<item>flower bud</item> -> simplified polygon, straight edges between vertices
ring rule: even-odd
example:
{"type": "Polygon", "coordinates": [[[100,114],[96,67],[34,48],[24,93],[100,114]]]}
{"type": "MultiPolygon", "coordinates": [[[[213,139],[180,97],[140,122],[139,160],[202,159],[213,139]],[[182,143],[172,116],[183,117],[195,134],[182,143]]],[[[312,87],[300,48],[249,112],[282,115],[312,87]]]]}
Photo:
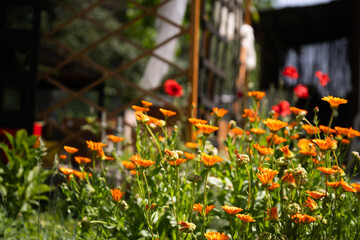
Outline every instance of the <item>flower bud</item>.
{"type": "Polygon", "coordinates": [[[124,211],[128,210],[128,208],[129,208],[127,203],[125,203],[127,202],[123,200],[118,203],[120,209],[124,211]]]}
{"type": "Polygon", "coordinates": [[[241,154],[237,153],[235,157],[236,157],[238,167],[239,166],[243,166],[249,163],[250,159],[248,155],[246,154],[241,154]]]}
{"type": "Polygon", "coordinates": [[[313,110],[315,114],[319,113],[319,108],[316,106],[313,110]]]}
{"type": "Polygon", "coordinates": [[[202,177],[198,175],[196,175],[192,173],[187,177],[187,181],[188,180],[191,182],[197,183],[202,181],[202,177]]]}
{"type": "Polygon", "coordinates": [[[232,129],[236,127],[236,121],[232,120],[230,120],[229,123],[229,128],[232,129]]]}
{"type": "Polygon", "coordinates": [[[300,122],[302,119],[303,121],[303,119],[306,115],[307,113],[304,111],[302,111],[297,115],[296,120],[298,122],[300,122]]]}
{"type": "Polygon", "coordinates": [[[291,203],[293,204],[289,204],[287,210],[289,214],[289,215],[293,215],[297,213],[301,212],[301,207],[296,203],[291,203]]]}
{"type": "Polygon", "coordinates": [[[87,217],[83,217],[80,223],[81,224],[79,224],[83,231],[87,232],[90,228],[90,226],[91,226],[89,221],[88,221],[87,217]]]}
{"type": "Polygon", "coordinates": [[[355,161],[360,163],[360,156],[359,152],[355,151],[353,151],[352,154],[353,158],[355,161]]]}

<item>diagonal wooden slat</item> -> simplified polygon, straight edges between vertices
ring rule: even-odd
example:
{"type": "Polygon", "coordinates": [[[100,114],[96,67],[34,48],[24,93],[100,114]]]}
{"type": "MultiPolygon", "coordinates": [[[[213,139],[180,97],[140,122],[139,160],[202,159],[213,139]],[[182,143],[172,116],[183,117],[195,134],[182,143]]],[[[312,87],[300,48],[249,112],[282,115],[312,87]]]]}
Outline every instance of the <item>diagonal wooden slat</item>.
{"type": "Polygon", "coordinates": [[[50,75],[58,71],[62,68],[76,59],[80,57],[103,42],[107,40],[113,36],[123,31],[130,26],[141,19],[150,14],[157,9],[168,2],[170,0],[165,0],[159,4],[140,15],[116,29],[106,35],[98,40],[89,45],[80,51],[76,54],[70,56],[62,62],[47,72],[46,74],[50,75]]]}
{"type": "MultiPolygon", "coordinates": [[[[108,28],[99,22],[85,15],[82,15],[81,18],[87,21],[100,29],[101,29],[109,33],[112,31],[108,28]]],[[[145,48],[131,40],[120,34],[117,34],[116,37],[125,42],[129,44],[142,51],[146,50],[145,48]]],[[[155,53],[153,53],[152,56],[168,64],[173,67],[179,71],[185,70],[181,68],[176,64],[166,59],[155,53]]],[[[58,0],[50,0],[59,6],[69,11],[69,12],[76,13],[75,9],[72,8],[63,3],[58,0]]]]}
{"type": "Polygon", "coordinates": [[[75,132],[72,132],[60,125],[52,119],[48,117],[45,116],[44,119],[46,122],[53,126],[57,129],[64,133],[67,137],[66,138],[66,142],[65,139],[61,142],[65,142],[65,143],[73,139],[74,139],[79,143],[84,145],[85,139],[78,135],[82,132],[84,131],[80,130],[74,133],[75,132]]]}
{"type": "Polygon", "coordinates": [[[70,95],[70,96],[63,100],[61,104],[56,104],[46,110],[45,110],[43,114],[47,114],[53,111],[57,108],[67,103],[81,94],[82,94],[92,89],[108,79],[112,78],[113,77],[126,69],[130,67],[143,58],[149,55],[158,48],[166,44],[172,40],[180,36],[185,32],[188,32],[188,29],[185,30],[180,32],[165,40],[161,43],[157,45],[149,50],[146,51],[142,54],[135,58],[118,67],[118,68],[110,72],[104,73],[104,76],[97,80],[91,83],[79,91],[77,91],[74,95],[70,95]]]}
{"type": "MultiPolygon", "coordinates": [[[[153,12],[152,16],[153,15],[157,17],[157,18],[161,19],[171,25],[180,29],[180,30],[184,30],[184,27],[176,23],[170,19],[162,15],[157,12],[153,12]]],[[[137,2],[133,0],[125,0],[133,4],[140,9],[144,10],[145,11],[149,11],[149,8],[144,6],[137,2]]]]}
{"type": "MultiPolygon", "coordinates": [[[[152,56],[166,63],[178,72],[172,77],[175,78],[186,75],[192,78],[193,67],[189,66],[188,68],[184,69],[175,63],[167,60],[155,53],[155,50],[163,46],[172,40],[186,34],[190,34],[191,24],[190,27],[183,27],[157,12],[156,10],[167,3],[172,0],[165,0],[151,8],[143,6],[134,0],[125,0],[145,12],[113,30],[109,29],[100,22],[86,15],[97,6],[107,0],[99,0],[94,3],[85,9],[78,12],[59,0],[47,0],[53,2],[72,13],[72,17],[66,20],[44,35],[43,39],[52,43],[69,53],[64,60],[45,73],[43,79],[62,91],[67,92],[68,96],[47,109],[41,113],[41,117],[66,135],[60,144],[63,144],[73,139],[82,144],[84,140],[80,135],[83,131],[72,132],[57,123],[47,115],[76,98],[93,107],[99,111],[107,113],[109,117],[114,117],[146,96],[150,96],[163,103],[171,105],[168,101],[156,95],[156,90],[147,90],[145,86],[140,86],[134,82],[121,76],[120,73],[137,63],[145,57],[152,56]],[[180,32],[158,44],[150,49],[147,49],[124,36],[122,32],[140,20],[150,15],[154,16],[178,28],[180,32]],[[109,69],[86,56],[86,53],[112,37],[116,37],[122,41],[127,43],[141,51],[138,56],[126,62],[114,69],[109,69]],[[114,78],[129,87],[140,93],[128,102],[111,111],[91,101],[82,95],[108,80],[114,78]],[[77,51],[55,40],[52,36],[78,18],[82,18],[105,32],[104,36],[98,40],[90,44],[81,50],[77,51]],[[51,76],[70,63],[77,60],[81,60],[84,65],[102,72],[102,77],[88,84],[78,91],[72,90],[51,76]]],[[[195,3],[201,0],[192,0],[192,9],[194,9],[195,3]]],[[[190,56],[191,62],[195,56],[190,56]]]]}
{"type": "MultiPolygon", "coordinates": [[[[114,76],[114,77],[128,86],[133,88],[134,89],[144,93],[165,104],[170,104],[169,102],[158,96],[154,93],[151,91],[146,90],[141,87],[133,82],[129,80],[126,80],[118,75],[114,76]]],[[[87,65],[88,66],[100,71],[104,73],[109,72],[110,70],[94,61],[86,56],[82,56],[82,58],[87,65]]],[[[75,50],[71,49],[70,47],[66,46],[59,42],[54,39],[50,40],[58,47],[75,54],[75,50]]],[[[182,70],[182,72],[186,72],[189,70],[185,69],[187,70],[182,70]]]]}
{"type": "MultiPolygon", "coordinates": [[[[76,91],[74,91],[70,89],[64,85],[60,83],[56,80],[48,76],[45,76],[46,81],[57,87],[65,92],[69,93],[71,95],[76,95],[76,91]]],[[[104,108],[93,102],[81,95],[77,97],[79,98],[78,99],[89,105],[94,107],[96,109],[102,112],[104,112],[108,113],[108,111],[104,108]]],[[[61,102],[62,101],[58,102],[61,103],[61,102]]]]}
{"type": "Polygon", "coordinates": [[[98,0],[98,1],[92,4],[87,8],[82,11],[80,11],[75,14],[71,17],[58,25],[48,32],[44,34],[41,40],[43,40],[51,36],[71,23],[80,17],[86,14],[107,0],[98,0]]]}

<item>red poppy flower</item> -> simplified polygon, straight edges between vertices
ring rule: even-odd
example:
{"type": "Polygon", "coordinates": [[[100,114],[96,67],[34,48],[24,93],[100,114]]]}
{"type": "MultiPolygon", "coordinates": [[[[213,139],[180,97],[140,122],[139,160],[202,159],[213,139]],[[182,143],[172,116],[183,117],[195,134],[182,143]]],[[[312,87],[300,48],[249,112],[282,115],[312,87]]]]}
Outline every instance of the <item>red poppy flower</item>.
{"type": "Polygon", "coordinates": [[[272,110],[279,114],[279,115],[283,116],[283,117],[291,114],[290,107],[290,105],[288,101],[284,100],[282,101],[280,101],[278,105],[274,105],[272,108],[272,110]]]}
{"type": "Polygon", "coordinates": [[[305,99],[309,97],[309,94],[308,89],[305,85],[301,84],[298,84],[294,89],[294,93],[300,98],[305,99]]]}
{"type": "Polygon", "coordinates": [[[175,80],[169,79],[165,81],[164,86],[164,90],[169,96],[180,97],[183,95],[183,90],[182,86],[178,84],[175,80]]]}
{"type": "Polygon", "coordinates": [[[299,75],[296,68],[292,66],[286,66],[282,73],[283,77],[284,76],[295,79],[298,79],[299,75]]]}
{"type": "Polygon", "coordinates": [[[327,76],[329,75],[321,72],[322,71],[317,71],[315,74],[315,75],[319,80],[320,83],[324,88],[330,80],[329,76],[327,76]]]}

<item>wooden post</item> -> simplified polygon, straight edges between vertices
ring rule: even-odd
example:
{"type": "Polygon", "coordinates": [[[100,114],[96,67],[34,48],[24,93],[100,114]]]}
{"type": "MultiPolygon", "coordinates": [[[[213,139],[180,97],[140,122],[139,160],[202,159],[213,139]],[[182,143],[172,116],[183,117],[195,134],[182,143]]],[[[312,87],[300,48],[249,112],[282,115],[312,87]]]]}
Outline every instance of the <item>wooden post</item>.
{"type": "MultiPolygon", "coordinates": [[[[201,0],[192,0],[191,11],[191,24],[190,28],[191,48],[190,58],[189,77],[189,81],[191,84],[191,93],[189,98],[188,111],[188,117],[197,117],[198,90],[198,81],[199,59],[199,44],[200,22],[200,10],[201,0]]],[[[192,130],[192,126],[189,126],[188,129],[189,137],[192,141],[195,140],[195,136],[192,130]]]]}

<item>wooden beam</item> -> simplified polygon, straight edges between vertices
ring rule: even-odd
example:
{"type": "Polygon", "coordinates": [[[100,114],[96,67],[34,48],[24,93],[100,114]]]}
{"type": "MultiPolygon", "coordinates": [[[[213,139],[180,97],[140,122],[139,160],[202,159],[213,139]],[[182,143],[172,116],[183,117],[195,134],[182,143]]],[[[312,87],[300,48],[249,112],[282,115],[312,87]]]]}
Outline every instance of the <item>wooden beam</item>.
{"type": "MultiPolygon", "coordinates": [[[[198,90],[199,60],[199,45],[200,23],[200,12],[201,0],[192,0],[191,11],[191,27],[190,34],[191,42],[190,65],[189,78],[191,85],[191,92],[188,107],[188,117],[197,117],[198,90]]],[[[191,126],[189,125],[188,129],[189,135],[192,141],[195,139],[195,136],[191,126]]]]}

